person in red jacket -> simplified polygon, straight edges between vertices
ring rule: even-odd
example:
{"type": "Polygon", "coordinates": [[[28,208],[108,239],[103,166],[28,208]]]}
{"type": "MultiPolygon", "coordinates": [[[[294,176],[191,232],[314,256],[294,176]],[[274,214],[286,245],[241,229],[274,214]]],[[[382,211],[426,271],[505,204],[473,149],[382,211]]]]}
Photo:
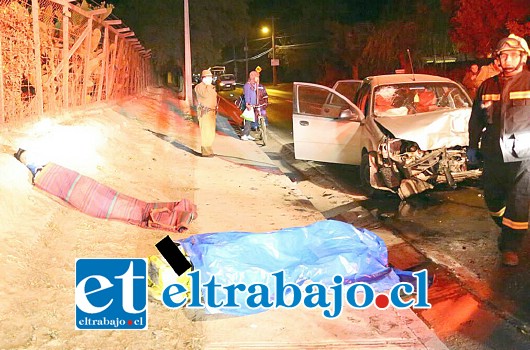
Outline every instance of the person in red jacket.
{"type": "Polygon", "coordinates": [[[483,180],[485,202],[495,223],[502,228],[499,240],[499,248],[502,253],[502,264],[509,266],[519,265],[519,252],[528,227],[530,192],[530,73],[526,68],[526,62],[530,51],[525,40],[513,34],[500,40],[494,53],[501,67],[501,73],[484,81],[478,89],[469,122],[469,147],[467,151],[468,163],[475,164],[482,158],[484,162],[483,180]]]}

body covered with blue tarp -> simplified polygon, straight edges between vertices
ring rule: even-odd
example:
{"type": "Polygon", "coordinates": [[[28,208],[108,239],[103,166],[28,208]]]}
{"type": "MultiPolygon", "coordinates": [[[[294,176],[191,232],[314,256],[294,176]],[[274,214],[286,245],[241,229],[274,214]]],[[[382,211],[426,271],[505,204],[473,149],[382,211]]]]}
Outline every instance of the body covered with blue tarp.
{"type": "MultiPolygon", "coordinates": [[[[341,274],[345,284],[360,282],[369,283],[375,291],[386,291],[399,282],[399,278],[388,265],[387,249],[383,240],[369,230],[356,228],[349,224],[337,221],[329,220],[317,222],[305,227],[288,228],[265,233],[237,232],[226,232],[199,234],[178,241],[187,253],[195,270],[201,270],[201,285],[206,284],[214,275],[216,284],[224,286],[242,283],[248,285],[260,283],[268,286],[269,290],[274,291],[275,280],[271,274],[278,271],[284,271],[285,283],[295,283],[300,286],[307,281],[317,282],[327,286],[334,286],[333,277],[341,274]]],[[[263,310],[245,307],[244,294],[240,293],[235,297],[241,308],[220,308],[208,311],[213,313],[244,314],[256,313],[263,310]]],[[[226,301],[226,292],[222,290],[216,292],[221,299],[226,301]]],[[[204,287],[202,291],[204,297],[205,293],[204,287]]]]}

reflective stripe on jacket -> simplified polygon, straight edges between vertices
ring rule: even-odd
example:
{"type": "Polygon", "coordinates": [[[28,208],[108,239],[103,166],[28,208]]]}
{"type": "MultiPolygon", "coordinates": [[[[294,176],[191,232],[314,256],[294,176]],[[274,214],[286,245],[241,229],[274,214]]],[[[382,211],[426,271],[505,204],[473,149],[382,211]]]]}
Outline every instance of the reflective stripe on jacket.
{"type": "Polygon", "coordinates": [[[491,159],[503,160],[505,163],[530,159],[530,72],[525,69],[515,76],[506,78],[499,75],[486,80],[479,89],[473,105],[471,117],[469,123],[469,133],[470,147],[477,148],[480,140],[482,153],[491,159]]]}

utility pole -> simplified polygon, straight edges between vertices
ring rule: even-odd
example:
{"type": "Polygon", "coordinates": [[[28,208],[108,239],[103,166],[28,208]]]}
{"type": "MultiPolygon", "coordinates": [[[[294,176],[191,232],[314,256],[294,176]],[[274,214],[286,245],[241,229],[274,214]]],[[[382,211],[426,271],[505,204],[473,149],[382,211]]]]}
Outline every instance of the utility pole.
{"type": "Polygon", "coordinates": [[[185,42],[184,49],[185,62],[184,73],[185,97],[189,108],[193,104],[192,91],[192,83],[191,60],[191,46],[190,41],[189,18],[189,5],[188,0],[184,0],[184,38],[185,42]]]}
{"type": "Polygon", "coordinates": [[[234,73],[237,81],[238,74],[238,71],[236,55],[236,51],[235,44],[233,44],[233,50],[234,66],[234,73]]]}
{"type": "Polygon", "coordinates": [[[243,81],[246,81],[247,76],[249,72],[248,67],[248,49],[247,36],[245,33],[245,44],[244,48],[245,54],[245,72],[244,76],[243,81]]]}
{"type": "Polygon", "coordinates": [[[274,17],[272,17],[272,43],[272,59],[271,63],[273,72],[273,85],[276,86],[277,84],[277,67],[275,59],[275,30],[274,17]]]}

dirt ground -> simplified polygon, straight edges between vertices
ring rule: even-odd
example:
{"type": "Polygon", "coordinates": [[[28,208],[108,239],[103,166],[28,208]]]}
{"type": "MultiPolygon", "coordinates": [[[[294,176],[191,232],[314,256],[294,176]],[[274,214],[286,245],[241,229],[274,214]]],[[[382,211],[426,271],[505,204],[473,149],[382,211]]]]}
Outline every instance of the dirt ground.
{"type": "MultiPolygon", "coordinates": [[[[203,324],[189,319],[182,310],[170,310],[157,301],[149,300],[149,330],[133,332],[105,331],[76,331],[74,316],[75,259],[93,257],[145,257],[158,253],[155,244],[167,235],[167,231],[145,229],[124,223],[93,218],[73,209],[32,186],[29,170],[12,156],[18,147],[39,152],[50,161],[75,170],[123,193],[146,201],[169,201],[184,198],[192,200],[198,207],[198,217],[185,234],[169,233],[174,240],[197,232],[244,231],[260,232],[313,223],[323,217],[309,205],[286,177],[258,170],[218,157],[212,159],[197,157],[194,151],[200,150],[197,125],[178,114],[177,103],[169,104],[174,98],[161,90],[152,90],[149,94],[110,105],[94,106],[90,109],[52,118],[42,118],[39,122],[15,127],[3,125],[0,131],[0,222],[2,273],[0,280],[0,349],[130,349],[201,348],[204,335],[203,324]],[[151,131],[167,135],[173,144],[154,135],[151,131]]],[[[253,151],[254,143],[244,143],[227,135],[217,134],[216,143],[233,152],[233,159],[253,151]],[[238,147],[247,147],[238,154],[238,147]]]]}

